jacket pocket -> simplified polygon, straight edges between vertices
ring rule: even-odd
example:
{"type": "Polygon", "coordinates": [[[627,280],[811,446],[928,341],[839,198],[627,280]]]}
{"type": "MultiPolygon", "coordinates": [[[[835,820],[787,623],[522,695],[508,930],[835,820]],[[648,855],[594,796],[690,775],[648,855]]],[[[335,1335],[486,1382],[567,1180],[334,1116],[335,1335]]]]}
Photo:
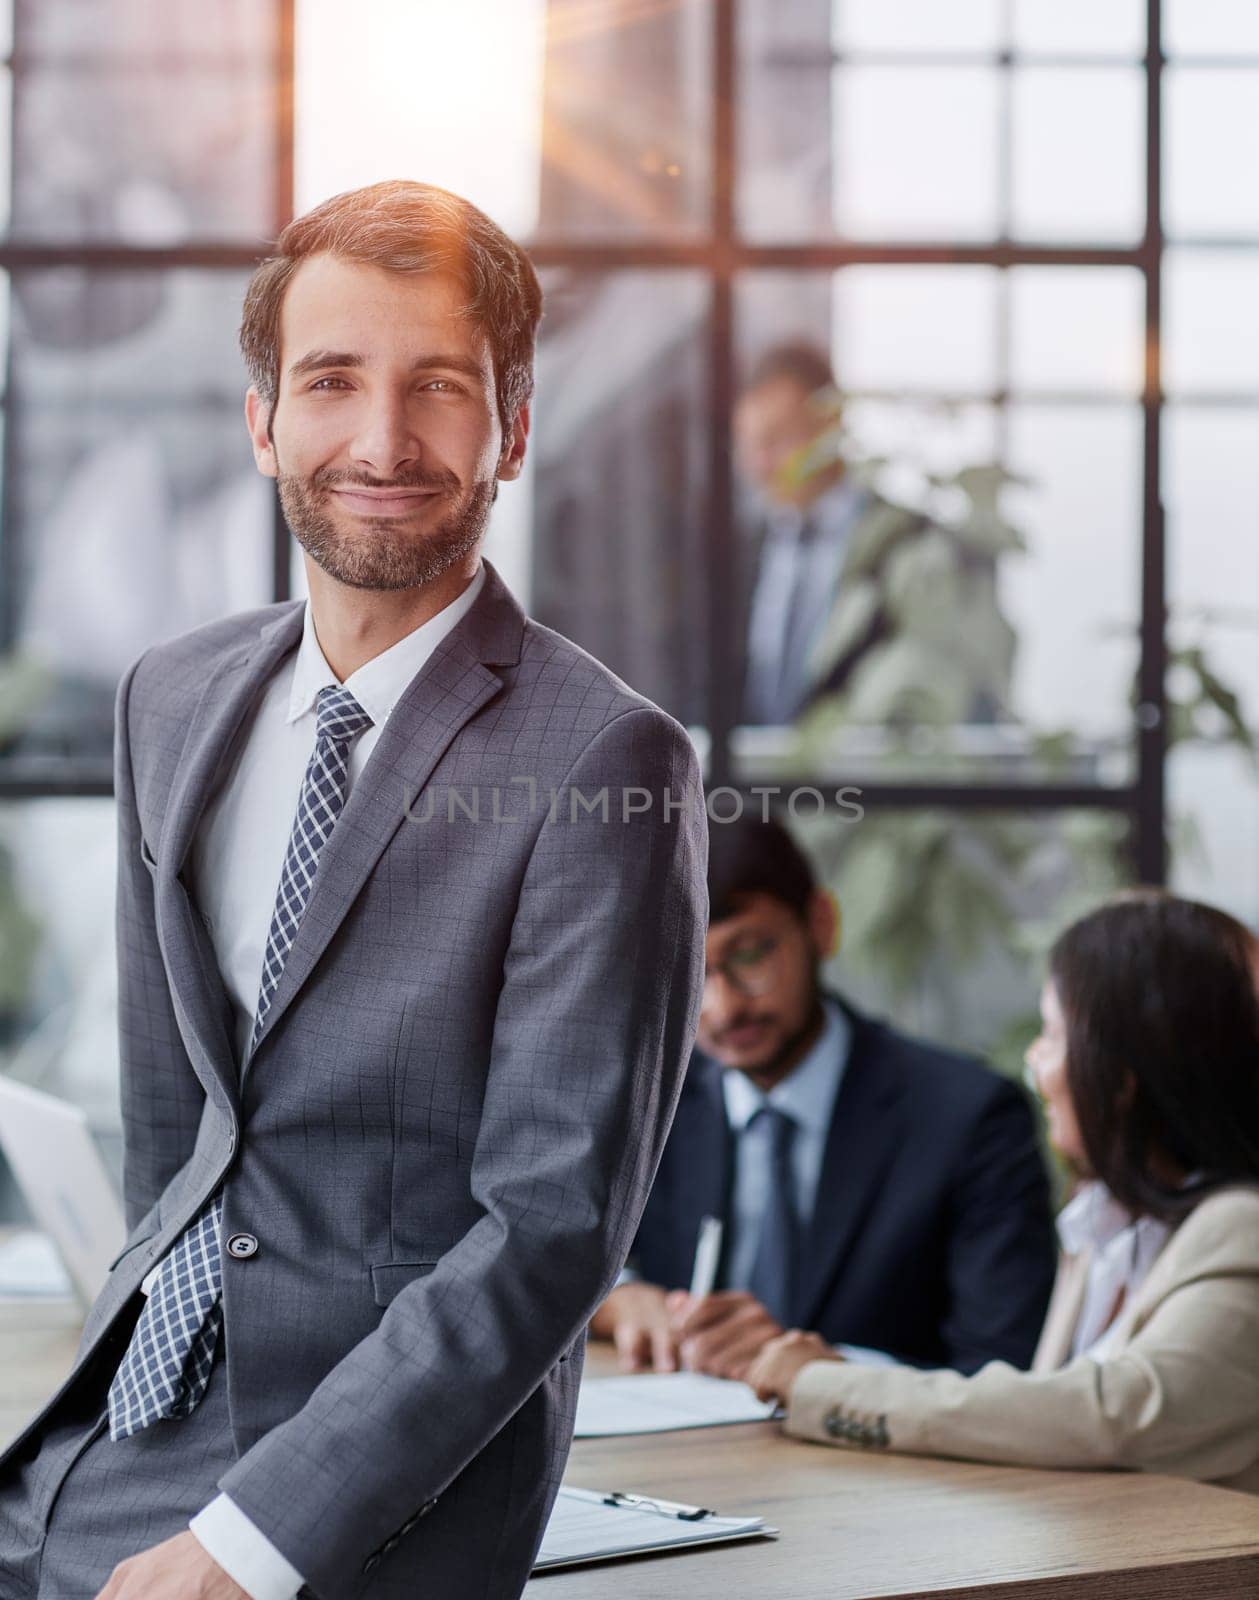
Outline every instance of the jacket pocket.
{"type": "Polygon", "coordinates": [[[409,1262],[391,1262],[372,1265],[371,1270],[375,1303],[383,1307],[389,1305],[408,1284],[433,1272],[438,1264],[440,1256],[409,1262]]]}

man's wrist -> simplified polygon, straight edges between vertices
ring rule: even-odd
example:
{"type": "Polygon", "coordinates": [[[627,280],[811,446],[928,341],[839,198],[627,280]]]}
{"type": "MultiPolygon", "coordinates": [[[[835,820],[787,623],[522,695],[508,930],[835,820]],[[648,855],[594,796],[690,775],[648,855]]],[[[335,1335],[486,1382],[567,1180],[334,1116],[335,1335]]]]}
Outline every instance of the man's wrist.
{"type": "Polygon", "coordinates": [[[189,1524],[191,1532],[212,1559],[254,1600],[294,1600],[305,1581],[303,1577],[226,1494],[219,1493],[189,1524]]]}

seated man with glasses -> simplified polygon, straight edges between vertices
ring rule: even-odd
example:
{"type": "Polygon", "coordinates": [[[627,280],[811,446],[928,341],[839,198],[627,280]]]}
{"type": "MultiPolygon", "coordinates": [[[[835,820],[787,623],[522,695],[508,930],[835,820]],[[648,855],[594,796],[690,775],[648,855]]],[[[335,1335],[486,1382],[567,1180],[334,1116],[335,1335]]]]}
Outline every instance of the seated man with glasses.
{"type": "Polygon", "coordinates": [[[783,1326],[814,1330],[831,1344],[890,1354],[902,1362],[972,1372],[993,1358],[1028,1366],[1046,1310],[1057,1257],[1048,1183],[1029,1102],[1020,1088],[974,1061],[918,1041],[866,1016],[819,984],[819,967],[836,943],[836,907],[783,826],[748,817],[711,828],[706,976],[698,1044],[626,1275],[595,1314],[591,1333],[615,1340],[624,1370],[687,1368],[738,1379],[783,1326]],[[724,1223],[716,1291],[694,1299],[689,1292],[700,1227],[707,1216],[724,1223]]]}

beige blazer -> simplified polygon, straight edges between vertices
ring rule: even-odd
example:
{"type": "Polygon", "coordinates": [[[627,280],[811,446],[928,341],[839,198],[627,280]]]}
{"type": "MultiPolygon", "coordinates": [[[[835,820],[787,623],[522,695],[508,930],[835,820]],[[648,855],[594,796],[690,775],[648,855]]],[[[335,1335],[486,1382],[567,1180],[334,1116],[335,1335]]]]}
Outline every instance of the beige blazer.
{"type": "Polygon", "coordinates": [[[1031,1372],[994,1361],[974,1375],[817,1361],[802,1370],[793,1387],[786,1425],[789,1434],[825,1443],[1038,1467],[1138,1469],[1178,1475],[1259,1493],[1259,1189],[1234,1186],[1206,1198],[1170,1237],[1140,1288],[1120,1315],[1106,1357],[1067,1359],[1088,1272],[1088,1257],[1064,1258],[1031,1372]]]}

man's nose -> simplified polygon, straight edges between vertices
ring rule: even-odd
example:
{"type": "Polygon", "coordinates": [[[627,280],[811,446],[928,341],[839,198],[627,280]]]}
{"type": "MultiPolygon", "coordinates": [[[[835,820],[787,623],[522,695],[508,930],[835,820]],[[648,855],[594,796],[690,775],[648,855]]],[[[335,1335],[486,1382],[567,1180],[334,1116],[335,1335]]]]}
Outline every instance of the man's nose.
{"type": "Polygon", "coordinates": [[[422,452],[422,446],[408,406],[402,396],[382,395],[373,399],[351,444],[351,453],[355,462],[382,477],[390,477],[400,469],[416,464],[422,452]]]}

